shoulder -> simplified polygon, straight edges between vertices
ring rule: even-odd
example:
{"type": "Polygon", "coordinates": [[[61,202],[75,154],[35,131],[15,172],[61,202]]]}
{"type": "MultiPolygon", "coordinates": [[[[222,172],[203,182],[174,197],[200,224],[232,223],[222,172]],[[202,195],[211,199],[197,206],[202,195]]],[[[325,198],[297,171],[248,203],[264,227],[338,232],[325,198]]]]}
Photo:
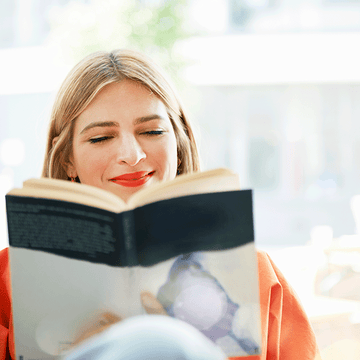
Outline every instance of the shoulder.
{"type": "Polygon", "coordinates": [[[267,287],[271,287],[286,281],[285,279],[268,254],[265,251],[257,250],[258,265],[258,269],[260,285],[267,285],[267,287]]]}
{"type": "MultiPolygon", "coordinates": [[[[9,248],[6,248],[0,251],[0,333],[0,359],[9,358],[9,347],[10,345],[11,354],[14,355],[13,334],[12,326],[11,305],[10,279],[9,258],[9,248]]],[[[15,359],[15,356],[10,357],[15,359]]]]}
{"type": "Polygon", "coordinates": [[[288,282],[285,277],[276,265],[271,258],[266,252],[257,250],[258,262],[258,268],[259,276],[260,290],[266,288],[268,292],[271,288],[273,291],[278,288],[281,296],[286,298],[284,299],[291,299],[296,302],[300,302],[298,296],[292,287],[288,282]]]}
{"type": "Polygon", "coordinates": [[[0,280],[3,281],[8,281],[9,275],[9,248],[5,248],[0,251],[0,280]]]}
{"type": "Polygon", "coordinates": [[[300,300],[298,296],[283,274],[278,268],[271,258],[266,252],[262,251],[257,251],[258,261],[258,268],[260,292],[260,299],[264,301],[266,298],[267,302],[270,298],[274,300],[278,298],[282,305],[281,307],[282,309],[287,308],[288,304],[294,305],[295,303],[297,308],[301,309],[301,313],[305,315],[300,304],[300,300]]]}
{"type": "Polygon", "coordinates": [[[0,251],[0,299],[1,313],[6,313],[6,314],[10,313],[11,302],[10,299],[10,281],[9,258],[9,250],[10,249],[6,248],[0,251]]]}
{"type": "Polygon", "coordinates": [[[273,359],[314,359],[317,352],[317,347],[315,337],[309,320],[296,293],[283,275],[266,252],[262,251],[257,251],[258,262],[260,297],[260,302],[262,321],[263,346],[268,356],[273,359]]]}
{"type": "Polygon", "coordinates": [[[10,249],[6,248],[0,251],[0,301],[4,306],[3,302],[9,302],[10,286],[10,280],[9,259],[9,250],[10,249]]]}
{"type": "MultiPolygon", "coordinates": [[[[258,265],[259,288],[260,302],[261,310],[263,319],[269,320],[269,314],[272,313],[272,314],[276,313],[281,314],[282,310],[283,300],[283,284],[286,288],[287,283],[285,279],[282,279],[283,277],[267,253],[263,251],[257,251],[258,265]]],[[[270,326],[266,323],[266,327],[270,326]]]]}
{"type": "Polygon", "coordinates": [[[11,308],[10,291],[10,279],[9,260],[8,247],[0,251],[0,310],[1,318],[0,325],[4,326],[8,328],[9,324],[9,316],[11,308]]]}
{"type": "Polygon", "coordinates": [[[8,247],[1,250],[0,251],[0,269],[2,269],[7,263],[8,265],[9,253],[9,249],[8,247]]]}

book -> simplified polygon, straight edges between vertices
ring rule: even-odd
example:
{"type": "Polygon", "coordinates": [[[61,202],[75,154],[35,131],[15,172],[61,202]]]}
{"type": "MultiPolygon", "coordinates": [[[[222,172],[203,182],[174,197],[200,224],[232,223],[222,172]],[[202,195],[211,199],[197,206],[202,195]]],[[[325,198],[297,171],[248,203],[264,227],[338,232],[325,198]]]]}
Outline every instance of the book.
{"type": "Polygon", "coordinates": [[[123,318],[146,313],[139,298],[142,292],[147,291],[155,295],[169,315],[190,323],[220,346],[229,357],[261,354],[260,312],[256,253],[254,243],[252,190],[240,190],[238,176],[227,169],[216,169],[210,171],[181,175],[170,181],[161,182],[139,191],[126,203],[112,193],[87,185],[60,180],[43,178],[26,180],[21,188],[12,189],[6,196],[13,309],[13,318],[16,356],[20,360],[42,360],[55,359],[70,350],[79,333],[96,314],[107,312],[123,318]]]}

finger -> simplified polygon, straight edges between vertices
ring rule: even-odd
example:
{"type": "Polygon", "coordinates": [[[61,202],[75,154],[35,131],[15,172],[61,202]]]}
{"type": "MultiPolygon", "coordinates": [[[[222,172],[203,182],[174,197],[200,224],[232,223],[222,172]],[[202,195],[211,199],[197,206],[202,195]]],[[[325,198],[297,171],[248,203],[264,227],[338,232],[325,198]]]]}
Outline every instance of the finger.
{"type": "Polygon", "coordinates": [[[153,294],[149,292],[142,292],[140,296],[142,304],[148,314],[167,315],[167,312],[153,294]]]}
{"type": "Polygon", "coordinates": [[[119,316],[109,312],[107,312],[100,315],[97,321],[98,321],[99,326],[103,327],[107,327],[118,322],[122,320],[123,319],[119,316]]]}
{"type": "Polygon", "coordinates": [[[80,334],[73,343],[72,346],[77,345],[82,342],[91,337],[105,330],[110,326],[122,320],[120,316],[107,312],[101,314],[97,316],[89,323],[84,326],[80,332],[80,334]]]}

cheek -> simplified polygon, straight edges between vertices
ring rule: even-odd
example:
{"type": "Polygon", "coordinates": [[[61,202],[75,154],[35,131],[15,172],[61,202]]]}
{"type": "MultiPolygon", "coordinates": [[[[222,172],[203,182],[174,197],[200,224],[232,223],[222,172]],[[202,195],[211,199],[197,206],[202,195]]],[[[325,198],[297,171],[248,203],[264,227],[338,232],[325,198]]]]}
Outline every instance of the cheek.
{"type": "Polygon", "coordinates": [[[106,157],[103,153],[101,154],[90,150],[84,151],[86,150],[78,152],[75,158],[76,166],[78,170],[79,176],[88,177],[92,178],[96,174],[104,169],[106,162],[106,157]]]}
{"type": "Polygon", "coordinates": [[[176,176],[177,158],[177,152],[176,141],[175,146],[172,137],[169,137],[151,145],[147,150],[147,161],[152,164],[156,166],[162,177],[170,178],[170,177],[174,171],[176,176]]]}
{"type": "Polygon", "coordinates": [[[176,176],[177,168],[177,145],[175,137],[175,135],[169,139],[169,140],[164,148],[162,153],[162,157],[164,164],[165,168],[166,166],[167,175],[169,178],[173,178],[176,176]]]}

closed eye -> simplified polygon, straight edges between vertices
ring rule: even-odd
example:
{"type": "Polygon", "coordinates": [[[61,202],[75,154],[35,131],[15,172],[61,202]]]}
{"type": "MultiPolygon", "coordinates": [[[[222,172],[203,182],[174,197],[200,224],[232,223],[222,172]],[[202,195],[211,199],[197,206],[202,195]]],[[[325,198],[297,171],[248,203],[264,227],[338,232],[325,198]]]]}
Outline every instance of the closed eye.
{"type": "Polygon", "coordinates": [[[104,137],[93,138],[89,139],[89,142],[93,144],[103,142],[112,138],[111,136],[102,136],[104,137]]]}
{"type": "Polygon", "coordinates": [[[150,131],[147,131],[140,134],[142,134],[146,135],[151,136],[161,135],[165,133],[165,131],[163,130],[154,130],[150,131]]]}

